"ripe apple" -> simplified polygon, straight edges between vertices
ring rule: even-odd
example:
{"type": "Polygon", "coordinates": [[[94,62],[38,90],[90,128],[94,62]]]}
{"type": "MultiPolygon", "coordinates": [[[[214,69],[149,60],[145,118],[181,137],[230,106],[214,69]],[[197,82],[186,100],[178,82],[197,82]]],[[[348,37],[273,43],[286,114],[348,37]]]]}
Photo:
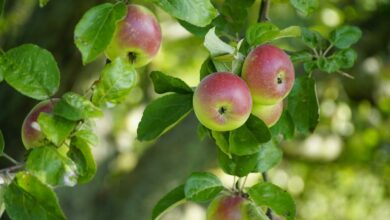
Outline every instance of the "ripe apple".
{"type": "Polygon", "coordinates": [[[54,99],[50,100],[46,100],[39,103],[31,110],[24,120],[21,133],[22,135],[22,141],[27,150],[36,147],[38,147],[42,145],[45,138],[41,131],[41,129],[37,121],[38,117],[41,112],[51,113],[53,111],[54,105],[60,100],[58,99],[54,99]]]}
{"type": "Polygon", "coordinates": [[[258,117],[259,118],[269,127],[273,126],[279,119],[280,118],[283,111],[283,101],[281,101],[276,104],[272,105],[268,105],[254,104],[252,110],[252,114],[258,117]]]}
{"type": "Polygon", "coordinates": [[[250,115],[252,108],[252,100],[250,92],[245,82],[238,76],[228,72],[219,72],[206,76],[200,83],[196,89],[193,98],[193,107],[196,115],[200,122],[206,127],[212,130],[219,131],[226,131],[233,130],[244,124],[250,115]]]}
{"type": "Polygon", "coordinates": [[[112,60],[118,57],[127,57],[135,67],[140,67],[149,63],[157,53],[161,44],[162,35],[160,26],[154,14],[148,9],[139,5],[131,4],[127,6],[127,14],[125,18],[117,24],[115,33],[110,43],[105,52],[107,57],[112,60]]]}
{"type": "Polygon", "coordinates": [[[239,195],[222,195],[215,198],[210,204],[207,210],[207,214],[206,220],[253,220],[268,219],[261,210],[257,207],[249,200],[239,195]]]}
{"type": "Polygon", "coordinates": [[[269,105],[276,104],[286,97],[291,90],[295,79],[294,67],[288,55],[283,50],[271,45],[263,45],[257,47],[249,53],[244,62],[243,67],[242,77],[247,83],[252,95],[254,103],[258,104],[269,105]]]}

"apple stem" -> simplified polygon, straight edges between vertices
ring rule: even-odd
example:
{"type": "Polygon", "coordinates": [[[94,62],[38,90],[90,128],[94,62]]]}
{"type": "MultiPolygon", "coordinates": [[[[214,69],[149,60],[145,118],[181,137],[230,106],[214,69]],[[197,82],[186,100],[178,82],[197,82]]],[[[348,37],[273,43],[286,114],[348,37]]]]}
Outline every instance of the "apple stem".
{"type": "Polygon", "coordinates": [[[246,176],[245,177],[243,181],[243,185],[242,183],[241,187],[240,191],[243,191],[244,188],[248,177],[248,175],[246,176]]]}
{"type": "Polygon", "coordinates": [[[20,163],[7,154],[5,153],[3,153],[2,156],[7,159],[11,162],[16,165],[20,164],[20,163]]]}
{"type": "MultiPolygon", "coordinates": [[[[270,220],[274,220],[273,217],[272,210],[269,208],[267,208],[266,214],[269,218],[270,220]]],[[[264,182],[269,182],[269,178],[267,172],[262,172],[262,175],[264,182]]]]}
{"type": "Polygon", "coordinates": [[[259,12],[258,22],[265,22],[270,20],[268,14],[270,5],[270,1],[268,0],[262,0],[261,2],[261,6],[259,12]]]}

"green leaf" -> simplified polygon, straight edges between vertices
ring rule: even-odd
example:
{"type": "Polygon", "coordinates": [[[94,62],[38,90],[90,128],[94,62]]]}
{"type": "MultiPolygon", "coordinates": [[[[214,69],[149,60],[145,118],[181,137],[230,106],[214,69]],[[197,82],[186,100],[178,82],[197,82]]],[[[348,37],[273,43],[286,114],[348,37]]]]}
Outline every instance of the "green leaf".
{"type": "Polygon", "coordinates": [[[40,7],[44,7],[49,1],[50,0],[39,0],[39,3],[40,7]]]}
{"type": "Polygon", "coordinates": [[[268,142],[271,138],[271,134],[270,131],[265,123],[257,117],[253,115],[250,115],[250,116],[245,124],[253,134],[259,143],[264,143],[268,142]]]}
{"type": "MultiPolygon", "coordinates": [[[[5,6],[6,2],[6,0],[0,0],[0,19],[3,17],[4,13],[5,6]]],[[[1,72],[0,75],[0,83],[2,81],[1,78],[1,72]]]]}
{"type": "Polygon", "coordinates": [[[135,83],[137,74],[134,68],[126,59],[120,58],[115,58],[111,63],[106,65],[103,70],[100,78],[94,90],[92,98],[92,102],[96,105],[100,107],[112,107],[124,101],[127,97],[135,83]]]}
{"type": "Polygon", "coordinates": [[[61,100],[55,105],[54,110],[54,114],[60,116],[69,120],[76,121],[89,118],[99,117],[103,117],[103,112],[89,101],[88,99],[73,92],[68,92],[62,96],[61,100]]]}
{"type": "Polygon", "coordinates": [[[39,115],[38,120],[37,120],[43,133],[47,139],[53,143],[57,146],[60,147],[69,136],[73,130],[76,124],[76,122],[70,121],[61,117],[53,115],[43,112],[42,111],[39,115]]]}
{"type": "Polygon", "coordinates": [[[154,88],[156,93],[161,94],[168,92],[172,92],[184,94],[193,93],[192,89],[182,80],[165,74],[159,71],[154,71],[149,75],[153,82],[154,86],[154,88]]]}
{"type": "Polygon", "coordinates": [[[6,211],[10,218],[14,220],[24,220],[28,219],[33,220],[41,220],[45,219],[56,220],[65,220],[66,218],[60,207],[58,200],[53,190],[48,186],[44,184],[36,177],[26,172],[19,172],[9,186],[6,189],[4,196],[6,211]]]}
{"type": "Polygon", "coordinates": [[[306,28],[302,28],[301,31],[301,37],[303,42],[309,47],[314,49],[315,48],[321,47],[321,46],[323,42],[323,38],[320,33],[316,32],[318,31],[313,31],[306,28]]]}
{"type": "Polygon", "coordinates": [[[268,182],[263,182],[253,186],[249,188],[248,193],[251,199],[259,206],[267,206],[269,207],[278,214],[284,216],[288,220],[295,220],[296,210],[295,204],[291,196],[285,191],[279,187],[268,182]]]}
{"type": "Polygon", "coordinates": [[[214,25],[210,24],[204,27],[201,27],[193,25],[185,21],[178,19],[179,24],[183,27],[189,32],[193,34],[198,37],[204,38],[204,37],[207,33],[213,26],[214,25]]]}
{"type": "Polygon", "coordinates": [[[141,120],[138,126],[137,132],[138,138],[141,141],[152,140],[158,137],[168,130],[173,127],[179,122],[186,116],[187,116],[192,109],[192,94],[170,94],[159,98],[150,103],[145,109],[141,120]]]}
{"type": "Polygon", "coordinates": [[[220,11],[222,14],[223,21],[225,26],[229,26],[229,29],[232,29],[232,32],[240,33],[246,26],[248,22],[248,8],[256,1],[252,0],[225,0],[220,11]]]}
{"type": "Polygon", "coordinates": [[[357,58],[357,53],[352,49],[349,48],[347,49],[340,50],[333,54],[332,57],[333,59],[337,60],[337,62],[340,68],[344,69],[348,69],[352,67],[355,63],[357,58]]]}
{"type": "Polygon", "coordinates": [[[314,12],[319,6],[319,1],[317,0],[290,0],[291,3],[297,11],[301,14],[305,16],[307,16],[314,12]]]}
{"type": "Polygon", "coordinates": [[[84,183],[88,182],[93,179],[95,175],[97,170],[96,163],[92,154],[91,149],[88,143],[84,140],[80,138],[76,137],[71,140],[70,146],[69,150],[67,154],[70,159],[72,159],[75,164],[77,169],[78,179],[78,183],[84,183]]]}
{"type": "Polygon", "coordinates": [[[5,145],[4,137],[2,132],[0,129],[0,155],[2,155],[4,151],[5,145]]]}
{"type": "Polygon", "coordinates": [[[318,61],[317,60],[313,60],[311,61],[307,61],[303,64],[305,72],[308,73],[312,72],[313,71],[318,68],[318,64],[317,66],[318,61]]]}
{"type": "Polygon", "coordinates": [[[80,51],[82,55],[82,59],[84,64],[88,63],[96,59],[96,57],[103,53],[106,48],[109,44],[114,34],[116,26],[116,22],[124,18],[127,12],[125,4],[121,2],[117,2],[116,4],[106,3],[99,5],[89,9],[83,16],[76,26],[74,33],[75,44],[80,51]]]}
{"type": "Polygon", "coordinates": [[[333,73],[340,69],[340,67],[338,63],[338,60],[330,58],[322,57],[317,60],[317,65],[320,71],[322,71],[328,73],[333,73]]]}
{"type": "Polygon", "coordinates": [[[303,75],[296,78],[293,88],[288,97],[288,110],[293,119],[296,128],[299,131],[306,134],[313,132],[319,120],[319,110],[317,96],[314,79],[308,77],[308,76],[303,75]]]}
{"type": "Polygon", "coordinates": [[[218,150],[218,154],[217,156],[219,165],[225,173],[236,176],[243,177],[250,173],[254,171],[257,165],[258,161],[258,153],[247,155],[242,156],[232,155],[230,157],[220,150],[218,150]]]}
{"type": "Polygon", "coordinates": [[[204,172],[195,172],[191,174],[191,175],[187,180],[184,187],[185,197],[189,200],[197,202],[205,202],[210,200],[217,196],[219,192],[221,192],[224,188],[220,180],[214,175],[210,173],[204,172]]]}
{"type": "Polygon", "coordinates": [[[200,123],[198,123],[197,130],[197,135],[200,140],[202,140],[207,137],[210,137],[210,133],[211,131],[200,123]]]}
{"type": "Polygon", "coordinates": [[[164,10],[174,17],[179,18],[177,19],[183,20],[193,25],[202,27],[206,26],[211,23],[212,20],[216,17],[218,12],[213,6],[209,0],[193,0],[189,1],[175,0],[148,0],[153,2],[159,6],[164,10]]]}
{"type": "Polygon", "coordinates": [[[269,22],[266,22],[262,23],[258,23],[251,26],[247,29],[246,34],[246,39],[250,46],[255,46],[269,42],[276,38],[279,34],[279,28],[273,24],[269,22]]]}
{"type": "Polygon", "coordinates": [[[260,144],[257,140],[257,139],[254,133],[248,128],[246,124],[244,124],[244,125],[230,132],[229,140],[230,146],[230,153],[241,156],[246,155],[254,154],[260,150],[260,144]]]}
{"type": "Polygon", "coordinates": [[[200,81],[205,77],[208,75],[209,75],[213,73],[217,72],[217,71],[213,62],[211,58],[212,57],[208,57],[203,63],[200,70],[200,81]]]}
{"type": "Polygon", "coordinates": [[[301,27],[297,26],[291,26],[281,30],[276,38],[276,39],[287,38],[291,38],[300,37],[301,35],[301,27]]]}
{"type": "Polygon", "coordinates": [[[288,111],[289,110],[284,110],[284,111],[281,116],[277,123],[273,126],[272,126],[270,130],[271,130],[272,136],[276,137],[279,135],[286,139],[290,139],[293,138],[294,134],[295,128],[294,122],[291,115],[288,111]]]}
{"type": "Polygon", "coordinates": [[[332,44],[338,48],[343,49],[349,48],[352,44],[354,44],[361,38],[362,34],[361,30],[357,27],[353,26],[342,26],[331,32],[329,40],[332,44]]]}
{"type": "Polygon", "coordinates": [[[292,62],[295,63],[304,62],[302,63],[308,62],[313,60],[313,55],[310,53],[306,51],[299,51],[301,52],[292,53],[290,56],[292,62]]]}
{"type": "Polygon", "coordinates": [[[241,156],[253,154],[260,151],[260,144],[268,142],[272,138],[269,130],[265,123],[259,119],[255,116],[251,115],[245,124],[237,129],[230,132],[229,140],[230,148],[229,147],[230,153],[241,156]]]}
{"type": "Polygon", "coordinates": [[[46,146],[33,149],[29,155],[26,162],[26,170],[37,177],[43,182],[52,186],[73,186],[77,184],[76,166],[74,162],[64,155],[60,153],[58,149],[53,146],[46,146]]]}
{"type": "Polygon", "coordinates": [[[152,220],[157,220],[161,218],[163,214],[167,212],[170,209],[175,207],[181,203],[185,201],[184,186],[184,184],[175,188],[158,201],[158,202],[153,209],[152,214],[152,220]]]}
{"type": "Polygon", "coordinates": [[[4,185],[0,185],[0,217],[2,216],[5,210],[5,206],[4,195],[6,190],[6,186],[4,185]]]}
{"type": "Polygon", "coordinates": [[[218,146],[220,150],[230,157],[229,137],[229,133],[227,132],[222,132],[214,131],[212,130],[211,132],[212,136],[215,141],[216,145],[218,146]]]}
{"type": "Polygon", "coordinates": [[[235,50],[236,49],[223,41],[217,36],[215,32],[215,28],[213,28],[209,30],[205,37],[204,44],[204,45],[208,50],[210,53],[212,57],[229,54],[234,54],[235,50]]]}
{"type": "Polygon", "coordinates": [[[4,77],[8,84],[24,95],[39,100],[47,99],[56,93],[58,89],[60,81],[60,73],[58,67],[54,58],[50,52],[35,45],[30,44],[26,44],[9,50],[4,56],[0,57],[1,66],[4,77]]]}
{"type": "Polygon", "coordinates": [[[74,136],[83,140],[93,146],[95,146],[98,144],[99,140],[97,136],[95,131],[93,129],[95,126],[94,122],[90,120],[86,120],[81,126],[79,126],[77,130],[74,134],[74,136]]]}
{"type": "Polygon", "coordinates": [[[265,172],[267,171],[278,164],[282,159],[283,154],[281,150],[277,147],[275,145],[272,140],[267,143],[262,145],[257,158],[258,162],[255,170],[258,172],[265,172]]]}

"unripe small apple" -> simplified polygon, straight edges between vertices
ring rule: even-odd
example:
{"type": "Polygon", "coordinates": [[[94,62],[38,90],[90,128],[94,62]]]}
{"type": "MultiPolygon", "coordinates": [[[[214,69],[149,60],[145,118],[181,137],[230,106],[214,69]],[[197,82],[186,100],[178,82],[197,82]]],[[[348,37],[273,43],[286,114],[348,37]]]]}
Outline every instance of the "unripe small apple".
{"type": "Polygon", "coordinates": [[[239,195],[222,195],[215,198],[210,204],[207,210],[207,214],[206,220],[255,220],[264,219],[259,217],[260,215],[259,211],[256,211],[257,207],[250,202],[251,201],[239,195]]]}
{"type": "Polygon", "coordinates": [[[206,127],[212,130],[219,131],[226,131],[233,130],[244,124],[250,115],[252,108],[252,100],[250,92],[245,82],[239,76],[226,72],[218,72],[207,76],[201,81],[195,91],[193,98],[193,106],[195,114],[201,123],[206,127]]]}
{"type": "Polygon", "coordinates": [[[252,110],[252,114],[258,117],[259,118],[269,127],[273,126],[280,118],[283,111],[283,101],[273,105],[266,105],[254,104],[252,110]]]}
{"type": "Polygon", "coordinates": [[[53,112],[54,106],[59,100],[60,99],[54,99],[50,100],[46,100],[39,103],[31,110],[24,120],[22,127],[21,136],[22,134],[22,141],[27,150],[36,147],[38,147],[42,145],[45,138],[41,131],[40,125],[39,124],[37,120],[41,112],[49,113],[53,112]]]}
{"type": "Polygon", "coordinates": [[[140,67],[149,63],[157,53],[161,44],[162,35],[160,26],[154,14],[147,8],[139,5],[131,4],[127,6],[127,14],[125,18],[117,24],[115,33],[109,45],[106,50],[106,55],[111,61],[118,57],[124,57],[129,59],[131,63],[133,63],[135,67],[140,67]]]}
{"type": "Polygon", "coordinates": [[[244,62],[243,66],[242,77],[247,83],[252,95],[253,102],[257,104],[270,105],[278,103],[286,97],[291,90],[294,83],[295,75],[293,65],[288,55],[283,50],[271,45],[263,45],[257,47],[249,53],[244,62]]]}

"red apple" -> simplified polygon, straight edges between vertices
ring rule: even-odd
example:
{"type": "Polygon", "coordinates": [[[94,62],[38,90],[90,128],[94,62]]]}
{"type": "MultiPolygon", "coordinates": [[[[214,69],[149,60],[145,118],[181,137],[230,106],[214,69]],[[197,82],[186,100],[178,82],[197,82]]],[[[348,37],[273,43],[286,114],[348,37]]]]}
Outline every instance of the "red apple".
{"type": "Polygon", "coordinates": [[[54,105],[60,100],[58,99],[55,99],[51,100],[46,100],[39,103],[31,110],[24,120],[21,133],[22,135],[22,141],[27,150],[36,147],[42,146],[43,142],[45,138],[41,131],[41,129],[37,121],[38,117],[41,112],[51,113],[53,111],[54,105]]]}
{"type": "Polygon", "coordinates": [[[279,119],[280,118],[283,111],[283,103],[282,101],[278,103],[273,105],[266,105],[254,104],[252,110],[252,114],[258,117],[259,118],[269,127],[273,126],[279,119]]]}
{"type": "Polygon", "coordinates": [[[253,98],[253,102],[257,104],[270,105],[278,103],[286,97],[291,90],[295,79],[294,67],[288,55],[283,50],[271,45],[263,45],[257,47],[249,53],[244,62],[243,67],[242,77],[247,83],[253,98]]]}
{"type": "Polygon", "coordinates": [[[245,82],[239,76],[226,72],[219,72],[206,76],[200,83],[196,89],[193,98],[193,105],[195,114],[201,123],[206,127],[212,130],[219,131],[226,131],[233,130],[244,124],[250,115],[252,108],[252,100],[250,92],[245,82]]]}
{"type": "Polygon", "coordinates": [[[112,60],[118,57],[126,57],[133,63],[135,67],[140,67],[149,63],[157,53],[160,47],[162,37],[160,25],[152,12],[148,9],[139,5],[130,4],[127,8],[127,16],[122,21],[118,22],[113,38],[106,50],[106,56],[111,60],[112,60]]]}
{"type": "Polygon", "coordinates": [[[209,220],[252,220],[269,219],[265,215],[260,208],[256,207],[251,201],[239,195],[221,195],[214,199],[210,204],[207,210],[207,215],[206,219],[209,220]]]}

